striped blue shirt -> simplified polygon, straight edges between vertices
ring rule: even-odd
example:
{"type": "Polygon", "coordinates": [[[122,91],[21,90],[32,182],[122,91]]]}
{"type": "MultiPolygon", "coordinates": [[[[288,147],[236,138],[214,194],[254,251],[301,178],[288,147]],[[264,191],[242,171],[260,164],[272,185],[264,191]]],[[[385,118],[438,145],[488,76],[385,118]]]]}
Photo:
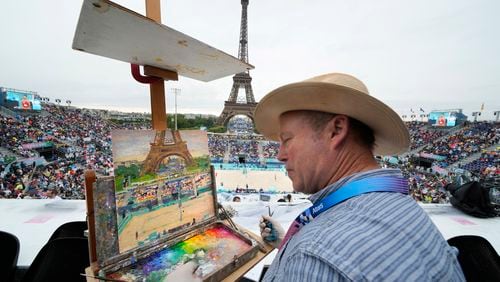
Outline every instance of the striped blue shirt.
{"type": "MultiPolygon", "coordinates": [[[[399,281],[466,281],[456,257],[457,250],[449,245],[427,215],[410,196],[397,193],[378,192],[361,195],[342,202],[319,215],[309,224],[305,226],[288,241],[278,253],[263,280],[268,281],[399,281]]],[[[398,169],[377,169],[348,176],[325,188],[310,197],[313,204],[335,191],[348,182],[375,176],[402,175],[398,169]]]]}

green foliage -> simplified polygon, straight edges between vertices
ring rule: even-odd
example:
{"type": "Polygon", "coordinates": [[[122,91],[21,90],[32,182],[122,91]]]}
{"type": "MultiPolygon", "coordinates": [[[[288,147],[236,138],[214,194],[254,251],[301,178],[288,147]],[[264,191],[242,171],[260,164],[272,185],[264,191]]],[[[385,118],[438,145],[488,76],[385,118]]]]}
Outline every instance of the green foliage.
{"type": "MultiPolygon", "coordinates": [[[[200,127],[204,127],[208,128],[213,127],[215,123],[217,118],[215,116],[203,117],[200,115],[198,115],[193,118],[186,118],[186,114],[177,114],[177,125],[178,129],[199,129],[200,127]]],[[[175,128],[175,119],[174,114],[170,114],[167,119],[167,124],[169,128],[175,128]]]]}
{"type": "MultiPolygon", "coordinates": [[[[215,126],[217,118],[216,116],[210,116],[195,114],[177,114],[177,125],[178,129],[198,129],[202,127],[210,128],[215,126]]],[[[151,123],[150,116],[146,117],[141,117],[121,119],[113,118],[109,119],[110,122],[117,125],[131,124],[140,125],[147,125],[151,123]]],[[[167,119],[167,124],[168,128],[175,128],[175,117],[173,113],[169,113],[167,119]]],[[[217,131],[220,132],[225,132],[225,128],[224,131],[217,131]]]]}
{"type": "Polygon", "coordinates": [[[127,167],[125,166],[118,166],[118,167],[115,171],[115,189],[118,193],[119,192],[123,190],[123,181],[126,177],[130,177],[130,181],[133,182],[142,182],[152,180],[156,178],[155,174],[147,174],[140,176],[141,167],[137,164],[133,164],[127,167]]]}
{"type": "Polygon", "coordinates": [[[225,133],[227,129],[225,128],[227,127],[221,126],[215,126],[213,127],[209,127],[207,131],[215,133],[225,133]]]}
{"type": "Polygon", "coordinates": [[[118,176],[122,176],[126,177],[130,176],[131,178],[135,178],[139,177],[140,173],[140,166],[137,164],[133,164],[127,167],[125,166],[118,166],[117,170],[116,168],[115,171],[115,175],[118,176]]]}
{"type": "Polygon", "coordinates": [[[187,172],[189,173],[198,172],[202,171],[207,170],[210,164],[210,160],[208,155],[204,155],[206,156],[197,157],[193,159],[193,164],[192,164],[186,168],[187,172]]]}
{"type": "Polygon", "coordinates": [[[123,182],[124,176],[115,176],[114,181],[115,179],[115,192],[121,192],[123,189],[122,180],[123,182]]]}
{"type": "Polygon", "coordinates": [[[132,182],[141,182],[153,180],[157,177],[156,176],[155,174],[145,174],[145,175],[135,178],[132,179],[132,182]]]}

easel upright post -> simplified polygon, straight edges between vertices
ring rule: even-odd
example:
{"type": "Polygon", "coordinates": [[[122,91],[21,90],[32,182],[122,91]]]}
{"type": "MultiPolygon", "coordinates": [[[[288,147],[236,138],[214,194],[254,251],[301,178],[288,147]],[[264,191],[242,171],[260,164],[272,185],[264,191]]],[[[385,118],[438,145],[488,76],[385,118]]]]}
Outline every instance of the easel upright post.
{"type": "MultiPolygon", "coordinates": [[[[159,131],[163,131],[167,129],[166,103],[165,96],[165,89],[163,80],[159,80],[150,84],[151,107],[152,119],[152,129],[159,131]]],[[[158,23],[161,23],[161,9],[160,0],[146,0],[146,16],[150,18],[158,23]]]]}
{"type": "Polygon", "coordinates": [[[167,128],[167,123],[165,94],[164,81],[160,80],[151,84],[150,85],[151,106],[152,120],[152,128],[157,131],[165,131],[167,128]]]}

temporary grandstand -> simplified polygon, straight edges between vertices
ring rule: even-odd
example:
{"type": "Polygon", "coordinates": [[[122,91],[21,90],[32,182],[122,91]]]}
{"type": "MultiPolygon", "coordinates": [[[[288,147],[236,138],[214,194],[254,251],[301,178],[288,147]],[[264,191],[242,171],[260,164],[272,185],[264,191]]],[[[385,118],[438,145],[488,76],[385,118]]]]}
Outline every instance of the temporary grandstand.
{"type": "MultiPolygon", "coordinates": [[[[127,121],[117,124],[103,116],[99,110],[81,109],[49,102],[45,102],[40,114],[24,116],[0,114],[0,125],[4,133],[0,138],[1,169],[4,176],[17,175],[15,181],[8,177],[4,181],[2,197],[15,198],[19,197],[42,198],[49,187],[55,187],[62,198],[83,198],[83,181],[81,177],[85,169],[92,168],[102,175],[111,175],[113,165],[110,133],[112,129],[144,129],[151,128],[149,122],[140,123],[127,121]],[[33,165],[32,158],[44,160],[33,165]],[[20,184],[22,189],[14,189],[20,184]]],[[[391,156],[390,161],[402,167],[409,161],[413,169],[423,169],[428,173],[435,173],[446,179],[448,173],[456,174],[468,170],[479,177],[499,173],[498,152],[500,137],[500,123],[483,121],[479,122],[470,122],[453,127],[437,128],[425,122],[407,122],[412,141],[410,153],[400,156],[391,156]]],[[[238,134],[209,134],[209,149],[211,161],[218,173],[218,185],[222,182],[225,189],[234,189],[249,186],[264,190],[291,191],[291,186],[287,179],[283,165],[277,158],[279,143],[266,140],[260,135],[252,133],[238,134]],[[228,178],[238,178],[238,174],[249,181],[233,181],[228,178]]]]}

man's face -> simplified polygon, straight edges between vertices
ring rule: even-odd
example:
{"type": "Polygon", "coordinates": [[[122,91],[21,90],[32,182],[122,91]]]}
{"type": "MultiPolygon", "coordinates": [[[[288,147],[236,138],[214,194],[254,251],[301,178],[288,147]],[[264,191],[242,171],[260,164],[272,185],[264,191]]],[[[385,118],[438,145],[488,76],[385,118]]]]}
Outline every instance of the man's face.
{"type": "Polygon", "coordinates": [[[334,165],[333,161],[325,157],[328,150],[330,150],[329,141],[330,140],[324,132],[317,132],[311,129],[308,121],[304,118],[303,114],[295,112],[289,112],[280,116],[280,148],[278,156],[279,160],[285,163],[289,178],[292,180],[294,191],[309,194],[315,193],[326,186],[331,176],[332,166],[334,165]]]}

